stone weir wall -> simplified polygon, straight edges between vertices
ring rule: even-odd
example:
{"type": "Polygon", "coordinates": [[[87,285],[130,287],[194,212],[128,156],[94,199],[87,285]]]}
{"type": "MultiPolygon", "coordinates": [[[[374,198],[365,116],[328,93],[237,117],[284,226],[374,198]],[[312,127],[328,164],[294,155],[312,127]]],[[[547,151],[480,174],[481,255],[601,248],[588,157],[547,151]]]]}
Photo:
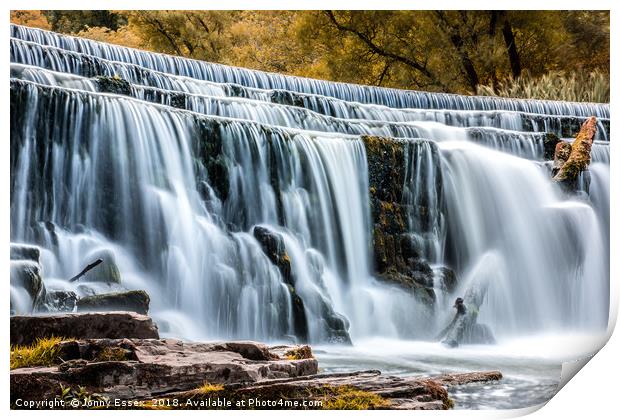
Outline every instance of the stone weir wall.
{"type": "MultiPolygon", "coordinates": [[[[418,140],[403,140],[372,136],[363,136],[367,154],[372,224],[372,252],[375,275],[377,279],[399,287],[411,293],[421,302],[433,308],[436,298],[434,289],[435,277],[443,281],[443,286],[452,291],[456,280],[454,272],[445,266],[433,271],[422,247],[412,238],[412,233],[421,234],[432,229],[432,218],[442,216],[429,210],[428,198],[416,203],[408,203],[405,197],[404,187],[407,183],[407,172],[412,170],[411,166],[418,164],[405,149],[418,140]],[[412,218],[416,220],[416,227],[411,226],[412,218]]],[[[441,194],[442,183],[440,172],[438,171],[433,181],[435,189],[441,194]]],[[[432,156],[433,165],[439,167],[439,156],[435,147],[432,156]]]]}

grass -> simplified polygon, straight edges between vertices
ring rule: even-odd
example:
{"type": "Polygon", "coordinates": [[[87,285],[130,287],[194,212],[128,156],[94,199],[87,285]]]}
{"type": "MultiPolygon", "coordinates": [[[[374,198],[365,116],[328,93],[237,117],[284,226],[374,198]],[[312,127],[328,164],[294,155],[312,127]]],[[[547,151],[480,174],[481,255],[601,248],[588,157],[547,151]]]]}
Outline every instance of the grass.
{"type": "Polygon", "coordinates": [[[587,102],[608,103],[610,99],[610,82],[609,75],[601,72],[578,72],[566,73],[554,71],[539,77],[532,77],[526,74],[516,79],[511,79],[495,87],[489,86],[478,86],[477,95],[490,96],[497,96],[514,98],[556,100],[580,102],[587,102]]]}
{"type": "Polygon", "coordinates": [[[67,340],[66,338],[56,337],[50,337],[48,338],[41,338],[31,345],[25,346],[12,346],[10,353],[10,369],[14,369],[26,367],[41,366],[51,366],[59,363],[58,356],[59,351],[58,344],[63,341],[67,340]]]}
{"type": "Polygon", "coordinates": [[[322,410],[358,410],[379,409],[389,407],[389,401],[373,393],[361,390],[348,386],[341,386],[337,387],[326,387],[328,396],[323,401],[322,410]]]}
{"type": "Polygon", "coordinates": [[[196,393],[203,394],[208,394],[216,392],[219,392],[224,390],[224,386],[221,384],[212,384],[207,382],[195,390],[196,393]]]}

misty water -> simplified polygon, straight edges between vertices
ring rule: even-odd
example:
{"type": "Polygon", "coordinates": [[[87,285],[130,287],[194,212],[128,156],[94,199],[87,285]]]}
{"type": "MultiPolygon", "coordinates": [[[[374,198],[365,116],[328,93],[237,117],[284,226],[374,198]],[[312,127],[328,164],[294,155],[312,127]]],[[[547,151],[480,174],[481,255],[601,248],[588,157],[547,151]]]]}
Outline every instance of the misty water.
{"type": "MultiPolygon", "coordinates": [[[[387,89],[327,82],[260,72],[134,50],[11,25],[11,242],[39,245],[44,283],[48,290],[72,290],[79,296],[125,289],[145,289],[151,298],[150,315],[157,321],[162,335],[190,340],[250,339],[275,343],[310,341],[324,372],[376,369],[391,375],[424,375],[477,370],[501,370],[506,377],[498,384],[467,385],[450,390],[458,408],[518,408],[546,402],[556,391],[563,362],[586,356],[597,348],[566,346],[605,334],[609,312],[609,105],[477,97],[387,89]],[[436,275],[433,285],[435,304],[430,308],[399,287],[381,281],[374,275],[368,153],[361,135],[383,136],[405,145],[403,204],[413,209],[425,206],[424,214],[413,211],[407,215],[407,229],[434,270],[449,265],[459,278],[455,290],[449,293],[436,275]],[[579,194],[568,194],[552,181],[545,157],[545,132],[565,137],[592,114],[599,120],[587,181],[579,194]],[[434,340],[455,313],[451,303],[476,283],[484,283],[488,290],[478,318],[495,334],[497,345],[464,345],[450,350],[434,340]],[[66,281],[100,255],[112,256],[121,274],[121,285],[66,281]],[[283,240],[295,287],[262,250],[256,229],[265,229],[283,240]],[[128,82],[123,93],[104,91],[100,76],[128,82]]],[[[11,287],[11,300],[16,313],[29,312],[27,296],[11,287]]]]}

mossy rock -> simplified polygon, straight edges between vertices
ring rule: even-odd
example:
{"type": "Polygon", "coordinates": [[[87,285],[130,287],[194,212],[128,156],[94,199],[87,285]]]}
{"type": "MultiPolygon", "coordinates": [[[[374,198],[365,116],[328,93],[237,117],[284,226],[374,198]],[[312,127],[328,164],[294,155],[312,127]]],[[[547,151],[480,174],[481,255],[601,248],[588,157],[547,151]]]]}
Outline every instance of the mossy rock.
{"type": "Polygon", "coordinates": [[[116,311],[130,311],[145,315],[148,314],[150,298],[146,291],[142,290],[132,290],[134,291],[108,293],[84,297],[77,301],[77,310],[80,312],[95,312],[115,310],[116,311]]]}
{"type": "Polygon", "coordinates": [[[111,77],[107,76],[97,76],[95,80],[98,86],[100,92],[112,93],[117,94],[129,96],[131,95],[131,84],[126,80],[119,77],[115,75],[111,77]]]}

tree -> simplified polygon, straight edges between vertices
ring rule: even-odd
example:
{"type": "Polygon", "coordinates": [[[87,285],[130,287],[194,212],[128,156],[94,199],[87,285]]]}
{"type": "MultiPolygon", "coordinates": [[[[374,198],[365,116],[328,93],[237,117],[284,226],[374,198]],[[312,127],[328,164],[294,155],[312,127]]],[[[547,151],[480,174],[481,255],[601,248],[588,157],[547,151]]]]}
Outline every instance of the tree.
{"type": "Polygon", "coordinates": [[[37,10],[27,10],[21,11],[10,11],[10,21],[16,24],[39,28],[48,30],[52,29],[50,25],[46,16],[41,11],[37,10]]]}

